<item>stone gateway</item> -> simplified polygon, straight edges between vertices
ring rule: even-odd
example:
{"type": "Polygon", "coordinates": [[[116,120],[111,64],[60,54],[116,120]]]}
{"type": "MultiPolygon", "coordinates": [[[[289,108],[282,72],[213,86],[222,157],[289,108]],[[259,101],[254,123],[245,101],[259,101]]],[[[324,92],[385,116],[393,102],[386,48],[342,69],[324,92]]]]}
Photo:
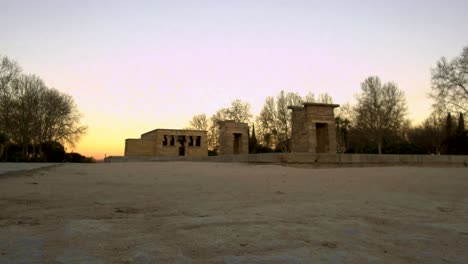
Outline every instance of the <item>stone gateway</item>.
{"type": "Polygon", "coordinates": [[[293,152],[325,153],[332,154],[336,154],[336,133],[334,111],[335,108],[340,106],[336,104],[304,103],[303,106],[291,106],[287,108],[292,109],[292,127],[291,150],[293,152]]]}
{"type": "Polygon", "coordinates": [[[220,128],[219,135],[219,155],[227,155],[248,154],[249,128],[247,123],[242,123],[231,120],[221,121],[219,123],[220,128]]]}

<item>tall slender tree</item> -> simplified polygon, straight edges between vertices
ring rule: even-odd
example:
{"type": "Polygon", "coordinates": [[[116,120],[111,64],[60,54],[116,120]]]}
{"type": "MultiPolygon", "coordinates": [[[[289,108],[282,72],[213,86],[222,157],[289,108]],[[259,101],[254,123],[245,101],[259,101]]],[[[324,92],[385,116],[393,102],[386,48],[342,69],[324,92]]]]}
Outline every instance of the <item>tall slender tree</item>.
{"type": "Polygon", "coordinates": [[[451,113],[448,113],[447,116],[445,126],[445,138],[444,142],[445,148],[445,153],[443,154],[453,154],[453,121],[451,115],[451,113]]]}
{"type": "Polygon", "coordinates": [[[374,142],[377,148],[379,154],[382,154],[382,150],[385,134],[389,132],[396,132],[405,124],[407,111],[406,99],[404,93],[399,89],[395,83],[391,82],[382,84],[379,77],[373,76],[366,79],[361,85],[361,92],[357,97],[358,104],[355,108],[356,116],[356,125],[358,129],[374,142]]]}
{"type": "Polygon", "coordinates": [[[455,154],[468,154],[468,135],[466,130],[465,129],[464,117],[463,113],[460,113],[459,116],[458,123],[456,131],[455,140],[455,154]]]}
{"type": "Polygon", "coordinates": [[[0,132],[5,134],[9,138],[13,137],[11,133],[14,119],[12,116],[13,112],[13,105],[15,100],[16,94],[15,88],[14,84],[20,75],[21,73],[21,69],[19,65],[14,61],[5,56],[0,56],[0,132]]]}
{"type": "MultiPolygon", "coordinates": [[[[296,93],[280,91],[280,92],[276,97],[268,96],[258,118],[264,137],[265,145],[274,145],[276,149],[285,152],[289,151],[289,142],[291,135],[291,115],[287,106],[299,106],[303,104],[304,100],[300,95],[296,93]]],[[[309,98],[313,97],[310,93],[309,98]]]]}
{"type": "Polygon", "coordinates": [[[459,113],[459,116],[457,128],[457,134],[461,134],[464,133],[465,129],[464,117],[463,113],[459,113]]]}
{"type": "Polygon", "coordinates": [[[255,131],[255,126],[253,123],[252,127],[252,131],[251,134],[249,138],[249,153],[257,153],[257,146],[258,144],[255,131]]]}

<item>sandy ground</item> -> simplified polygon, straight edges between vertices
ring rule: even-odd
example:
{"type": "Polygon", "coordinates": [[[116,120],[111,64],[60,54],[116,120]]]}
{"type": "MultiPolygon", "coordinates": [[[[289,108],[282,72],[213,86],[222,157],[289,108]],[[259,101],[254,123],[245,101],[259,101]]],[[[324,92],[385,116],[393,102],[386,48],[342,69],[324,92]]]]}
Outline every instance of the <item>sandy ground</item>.
{"type": "Polygon", "coordinates": [[[468,168],[400,167],[337,168],[302,168],[273,165],[257,165],[222,163],[172,162],[154,163],[68,164],[20,174],[0,176],[0,263],[276,263],[468,263],[468,168]]]}
{"type": "Polygon", "coordinates": [[[59,165],[60,164],[54,163],[9,163],[1,162],[0,165],[0,177],[5,174],[7,174],[11,175],[17,173],[21,174],[24,171],[32,171],[43,168],[59,165]]]}

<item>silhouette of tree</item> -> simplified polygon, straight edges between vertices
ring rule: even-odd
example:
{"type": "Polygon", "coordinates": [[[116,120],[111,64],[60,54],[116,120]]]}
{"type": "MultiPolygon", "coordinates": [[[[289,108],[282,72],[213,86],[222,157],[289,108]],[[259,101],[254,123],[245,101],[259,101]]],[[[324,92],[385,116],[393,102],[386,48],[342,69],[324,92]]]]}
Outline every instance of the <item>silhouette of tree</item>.
{"type": "Polygon", "coordinates": [[[443,148],[443,144],[445,144],[445,118],[441,114],[437,112],[433,112],[427,119],[422,122],[422,124],[413,128],[409,132],[409,138],[410,142],[420,149],[425,154],[440,154],[444,151],[443,148]]]}
{"type": "Polygon", "coordinates": [[[219,145],[218,141],[219,133],[219,121],[229,120],[233,120],[237,122],[242,122],[249,123],[252,117],[251,108],[250,104],[248,102],[244,102],[238,99],[232,101],[230,106],[225,108],[219,109],[216,113],[211,116],[209,120],[207,119],[205,114],[195,115],[190,122],[188,128],[194,129],[207,130],[208,144],[208,148],[210,153],[216,153],[219,145]]]}
{"type": "Polygon", "coordinates": [[[194,116],[193,116],[189,123],[188,129],[203,130],[208,130],[209,123],[207,118],[205,114],[199,114],[194,116]]]}
{"type": "Polygon", "coordinates": [[[464,117],[463,113],[460,113],[459,116],[458,123],[455,136],[455,154],[468,154],[468,135],[466,130],[465,129],[464,117]]]}
{"type": "Polygon", "coordinates": [[[231,104],[231,106],[226,108],[222,109],[225,120],[233,120],[237,122],[249,123],[253,115],[252,115],[251,111],[251,107],[250,103],[241,101],[240,99],[235,99],[231,104]]]}
{"type": "MultiPolygon", "coordinates": [[[[21,72],[20,66],[14,61],[5,56],[0,56],[0,133],[4,134],[6,138],[12,138],[12,133],[13,125],[12,123],[14,120],[12,116],[13,112],[12,110],[14,102],[14,97],[13,99],[15,93],[13,85],[14,81],[18,78],[21,72]]],[[[8,141],[2,143],[6,158],[8,155],[8,141]]]]}
{"type": "Polygon", "coordinates": [[[457,134],[463,134],[465,130],[464,116],[463,113],[459,113],[459,118],[457,128],[457,134]]]}
{"type": "Polygon", "coordinates": [[[3,154],[6,147],[6,145],[9,140],[6,134],[2,132],[0,132],[0,162],[3,158],[3,154]]]}
{"type": "Polygon", "coordinates": [[[296,93],[288,93],[281,91],[276,98],[269,96],[267,97],[264,105],[258,118],[262,129],[263,130],[264,140],[267,146],[271,144],[283,152],[289,151],[288,141],[290,140],[291,134],[291,115],[288,109],[288,106],[299,106],[303,104],[303,100],[301,96],[296,93]]]}
{"type": "Polygon", "coordinates": [[[445,140],[444,145],[445,143],[445,149],[444,154],[452,154],[453,152],[453,141],[452,143],[453,135],[453,130],[452,132],[453,123],[451,115],[451,113],[448,113],[447,116],[445,126],[445,140]]]}
{"type": "Polygon", "coordinates": [[[333,102],[333,98],[327,93],[324,93],[320,94],[317,100],[317,103],[332,104],[333,102]]]}
{"type": "Polygon", "coordinates": [[[379,154],[382,154],[382,146],[384,142],[384,135],[387,133],[395,133],[407,123],[406,116],[407,111],[406,100],[404,94],[393,82],[382,84],[378,76],[374,76],[366,79],[361,85],[361,93],[357,97],[358,102],[355,108],[356,116],[356,128],[376,145],[379,154]]]}
{"type": "MultiPolygon", "coordinates": [[[[29,155],[36,155],[35,147],[39,146],[39,155],[42,155],[41,148],[43,142],[50,141],[58,142],[62,144],[66,143],[73,147],[87,128],[79,124],[81,116],[78,111],[71,96],[62,93],[54,89],[48,88],[38,76],[21,74],[21,69],[16,62],[10,60],[6,57],[0,57],[0,132],[5,134],[10,140],[12,144],[18,144],[22,150],[23,160],[27,160],[29,155]],[[32,145],[32,151],[28,148],[32,145]]],[[[8,144],[6,144],[6,157],[8,153],[8,144]]]]}
{"type": "Polygon", "coordinates": [[[292,117],[288,107],[291,106],[302,106],[304,102],[311,103],[332,103],[333,101],[330,95],[325,93],[319,95],[318,100],[316,100],[314,94],[310,92],[303,98],[298,93],[281,91],[276,97],[268,96],[265,101],[264,105],[257,119],[258,129],[261,135],[261,143],[267,147],[272,147],[276,149],[276,151],[286,152],[290,151],[290,145],[292,121],[292,117]]]}
{"type": "Polygon", "coordinates": [[[335,117],[336,130],[337,146],[337,153],[345,153],[346,150],[348,145],[348,133],[350,129],[351,122],[347,119],[344,119],[339,116],[335,117]]]}
{"type": "Polygon", "coordinates": [[[432,92],[430,96],[435,100],[434,107],[440,111],[449,112],[461,112],[465,113],[468,112],[468,46],[466,46],[459,57],[456,57],[450,61],[443,57],[438,61],[435,68],[431,69],[432,77],[432,92]]]}
{"type": "Polygon", "coordinates": [[[255,125],[252,126],[252,131],[251,135],[249,139],[249,153],[257,153],[257,146],[258,144],[255,131],[255,125]]]}

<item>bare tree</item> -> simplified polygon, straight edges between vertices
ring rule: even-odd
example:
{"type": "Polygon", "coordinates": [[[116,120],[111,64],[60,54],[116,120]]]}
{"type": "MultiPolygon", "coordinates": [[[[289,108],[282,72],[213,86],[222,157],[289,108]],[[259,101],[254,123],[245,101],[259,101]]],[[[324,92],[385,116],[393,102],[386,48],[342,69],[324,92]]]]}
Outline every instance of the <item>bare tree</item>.
{"type": "Polygon", "coordinates": [[[249,123],[252,117],[251,108],[250,104],[248,102],[244,102],[238,99],[237,99],[232,102],[230,107],[222,109],[224,116],[225,119],[229,120],[233,120],[237,122],[240,122],[249,123]]]}
{"type": "Polygon", "coordinates": [[[12,114],[12,110],[15,94],[16,93],[13,84],[17,79],[21,73],[21,69],[16,62],[11,60],[7,57],[0,56],[0,132],[2,132],[8,137],[12,136],[10,133],[12,125],[11,122],[13,121],[12,114]]]}
{"type": "Polygon", "coordinates": [[[353,108],[350,103],[345,103],[338,108],[334,110],[335,112],[336,135],[337,145],[337,153],[345,153],[348,147],[348,140],[351,129],[354,125],[355,119],[355,112],[353,108]]]}
{"type": "Polygon", "coordinates": [[[28,151],[28,146],[33,143],[36,135],[40,132],[41,128],[38,122],[38,112],[41,101],[41,95],[46,88],[42,80],[38,77],[34,75],[20,75],[13,83],[15,93],[13,100],[12,108],[10,109],[12,118],[10,132],[14,141],[22,146],[24,156],[26,156],[28,151]]]}
{"type": "Polygon", "coordinates": [[[317,103],[332,104],[333,102],[333,98],[327,93],[323,93],[318,95],[317,99],[316,99],[314,94],[313,93],[309,91],[303,99],[302,101],[305,103],[317,103]]]}
{"type": "Polygon", "coordinates": [[[321,94],[320,94],[317,101],[318,103],[331,104],[333,103],[333,100],[331,96],[327,93],[323,93],[321,94]]]}
{"type": "MultiPolygon", "coordinates": [[[[299,94],[290,92],[281,91],[276,98],[270,96],[266,98],[266,100],[258,119],[258,130],[263,137],[262,141],[265,145],[274,147],[284,152],[289,151],[289,143],[291,136],[291,115],[287,106],[300,106],[303,104],[304,100],[299,94]]],[[[307,98],[311,99],[313,98],[313,94],[309,93],[307,98]]]]}
{"type": "Polygon", "coordinates": [[[189,123],[188,129],[203,130],[208,130],[209,123],[207,118],[206,115],[207,114],[198,114],[194,116],[193,116],[189,123]]]}
{"type": "Polygon", "coordinates": [[[356,119],[356,113],[354,107],[349,103],[345,103],[341,105],[340,106],[340,107],[335,109],[335,115],[336,117],[340,117],[343,120],[348,120],[350,123],[350,125],[354,125],[354,123],[356,119]]]}
{"type": "Polygon", "coordinates": [[[379,77],[375,76],[366,79],[361,85],[361,93],[357,97],[358,102],[355,108],[356,114],[356,126],[370,139],[376,144],[379,154],[382,154],[382,145],[385,132],[397,132],[406,122],[407,107],[404,93],[398,88],[396,84],[392,82],[386,83],[382,85],[379,77]]]}
{"type": "Polygon", "coordinates": [[[207,133],[208,139],[208,148],[213,151],[217,151],[219,147],[219,121],[226,120],[227,118],[226,113],[226,109],[222,108],[210,117],[210,123],[209,128],[207,133]]]}
{"type": "MultiPolygon", "coordinates": [[[[195,123],[191,123],[197,119],[196,123],[206,125],[207,134],[208,138],[208,148],[213,151],[217,151],[219,144],[218,140],[219,134],[219,121],[228,120],[233,120],[237,122],[241,122],[250,123],[252,116],[250,103],[244,102],[238,99],[237,99],[232,102],[230,106],[219,110],[207,120],[205,114],[194,116],[193,118],[190,124],[190,127],[195,127],[195,123]]],[[[200,125],[199,127],[204,127],[200,125]]]]}
{"type": "Polygon", "coordinates": [[[445,112],[459,112],[468,113],[468,46],[465,46],[460,56],[455,58],[450,61],[443,57],[438,61],[435,68],[431,69],[432,77],[432,92],[430,95],[435,101],[434,107],[445,112]]]}
{"type": "Polygon", "coordinates": [[[87,128],[79,124],[81,116],[71,96],[62,93],[54,89],[49,89],[38,76],[21,74],[19,66],[14,62],[5,57],[1,58],[0,71],[0,132],[4,134],[13,143],[21,145],[25,157],[29,156],[29,146],[41,146],[42,142],[51,141],[72,146],[79,140],[80,136],[85,133],[87,128]]]}
{"type": "Polygon", "coordinates": [[[261,133],[260,141],[266,146],[271,148],[275,142],[272,142],[272,135],[278,131],[277,113],[275,101],[274,97],[268,96],[265,101],[263,108],[257,118],[257,131],[261,133]]]}
{"type": "Polygon", "coordinates": [[[287,142],[290,137],[291,133],[291,114],[289,113],[288,106],[290,105],[289,100],[291,98],[297,98],[297,96],[291,96],[290,93],[285,93],[282,90],[278,96],[277,95],[276,102],[276,109],[277,125],[276,123],[277,130],[273,130],[272,133],[276,140],[277,147],[279,146],[282,151],[287,152],[287,142]]]}
{"type": "Polygon", "coordinates": [[[433,112],[427,119],[422,122],[422,124],[411,129],[409,133],[409,140],[415,145],[422,149],[425,153],[430,154],[441,154],[444,142],[445,142],[445,129],[446,117],[441,114],[437,112],[433,112]]]}
{"type": "Polygon", "coordinates": [[[321,103],[332,103],[333,101],[330,95],[326,94],[320,94],[317,101],[316,100],[314,94],[312,92],[308,92],[305,97],[301,97],[298,93],[280,91],[280,93],[275,97],[270,96],[266,98],[265,103],[257,119],[256,131],[259,135],[260,142],[266,146],[275,148],[285,152],[290,150],[291,129],[292,117],[288,107],[291,106],[302,106],[303,102],[313,103],[318,102],[321,103]]]}
{"type": "Polygon", "coordinates": [[[53,89],[49,89],[42,95],[44,109],[42,118],[43,130],[42,139],[46,141],[56,141],[74,147],[76,142],[78,142],[81,136],[87,131],[87,127],[80,125],[81,114],[79,112],[74,102],[72,97],[57,90],[53,89]]]}
{"type": "Polygon", "coordinates": [[[312,103],[316,102],[315,97],[315,95],[311,92],[309,91],[304,98],[304,102],[311,103],[312,103]]]}
{"type": "Polygon", "coordinates": [[[0,56],[0,88],[2,92],[2,93],[7,92],[9,87],[8,85],[20,75],[21,71],[21,69],[19,65],[15,61],[11,60],[7,57],[4,57],[0,56]]]}

